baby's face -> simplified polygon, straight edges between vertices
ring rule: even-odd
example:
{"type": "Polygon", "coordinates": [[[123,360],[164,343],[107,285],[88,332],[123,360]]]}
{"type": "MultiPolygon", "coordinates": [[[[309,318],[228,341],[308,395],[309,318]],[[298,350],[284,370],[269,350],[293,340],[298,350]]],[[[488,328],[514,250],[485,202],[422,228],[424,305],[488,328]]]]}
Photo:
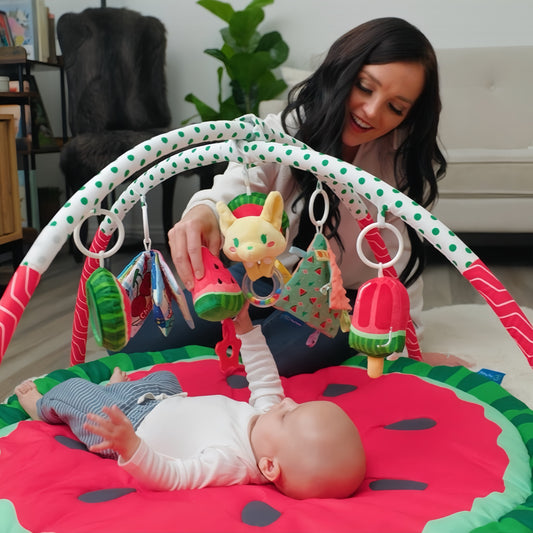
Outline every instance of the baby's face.
{"type": "Polygon", "coordinates": [[[294,422],[298,416],[302,406],[307,404],[299,404],[289,398],[284,398],[281,402],[272,407],[269,411],[260,415],[257,420],[253,428],[254,437],[254,441],[261,443],[261,447],[265,449],[267,454],[275,453],[280,445],[290,439],[294,426],[294,422]]]}
{"type": "Polygon", "coordinates": [[[258,464],[265,476],[287,495],[299,499],[313,497],[327,497],[342,498],[353,494],[363,480],[365,473],[365,455],[359,433],[351,419],[339,406],[327,401],[313,401],[299,404],[287,398],[267,412],[258,417],[251,429],[251,443],[258,464]],[[263,458],[271,458],[266,463],[263,458]],[[272,466],[277,464],[278,470],[272,466]]]}

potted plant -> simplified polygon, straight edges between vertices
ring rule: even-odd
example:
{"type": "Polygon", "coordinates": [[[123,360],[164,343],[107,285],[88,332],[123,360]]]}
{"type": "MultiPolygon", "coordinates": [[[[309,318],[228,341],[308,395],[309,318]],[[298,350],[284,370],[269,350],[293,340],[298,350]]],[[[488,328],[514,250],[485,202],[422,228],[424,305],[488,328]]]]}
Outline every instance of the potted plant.
{"type": "MultiPolygon", "coordinates": [[[[290,50],[278,31],[262,34],[258,32],[257,28],[264,18],[263,6],[272,4],[275,0],[253,0],[242,10],[236,12],[229,3],[216,0],[200,0],[196,2],[228,24],[220,30],[223,41],[221,49],[211,48],[203,51],[223,63],[217,70],[218,84],[218,110],[211,107],[190,92],[184,99],[193,104],[202,121],[210,121],[222,119],[232,119],[245,114],[251,113],[258,115],[260,101],[276,98],[286,87],[286,83],[272,72],[287,59],[290,50]],[[230,81],[231,96],[223,98],[223,87],[224,69],[230,81]]],[[[184,122],[189,122],[193,117],[184,122]]]]}

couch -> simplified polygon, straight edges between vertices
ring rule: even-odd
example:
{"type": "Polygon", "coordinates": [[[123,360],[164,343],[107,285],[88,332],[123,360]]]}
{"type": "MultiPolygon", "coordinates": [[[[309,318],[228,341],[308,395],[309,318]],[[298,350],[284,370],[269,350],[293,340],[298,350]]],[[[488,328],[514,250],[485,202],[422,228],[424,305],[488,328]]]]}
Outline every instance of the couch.
{"type": "MultiPolygon", "coordinates": [[[[446,177],[440,182],[440,199],[432,212],[456,233],[533,233],[533,46],[475,48],[445,49],[437,51],[439,63],[443,108],[439,135],[449,164],[446,177]]],[[[309,75],[308,71],[283,66],[282,76],[290,87],[309,75]]],[[[260,112],[262,116],[270,112],[277,112],[283,108],[284,99],[262,102],[260,112]]]]}

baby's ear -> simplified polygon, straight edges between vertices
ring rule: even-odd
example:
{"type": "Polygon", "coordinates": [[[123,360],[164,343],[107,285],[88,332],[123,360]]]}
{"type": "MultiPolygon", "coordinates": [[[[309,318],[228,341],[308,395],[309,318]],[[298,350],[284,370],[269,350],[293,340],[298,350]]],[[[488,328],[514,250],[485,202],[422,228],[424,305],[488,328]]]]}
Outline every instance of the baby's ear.
{"type": "Polygon", "coordinates": [[[281,475],[281,471],[279,463],[276,458],[264,457],[260,457],[258,464],[259,469],[266,479],[272,483],[276,483],[279,479],[281,475]]]}

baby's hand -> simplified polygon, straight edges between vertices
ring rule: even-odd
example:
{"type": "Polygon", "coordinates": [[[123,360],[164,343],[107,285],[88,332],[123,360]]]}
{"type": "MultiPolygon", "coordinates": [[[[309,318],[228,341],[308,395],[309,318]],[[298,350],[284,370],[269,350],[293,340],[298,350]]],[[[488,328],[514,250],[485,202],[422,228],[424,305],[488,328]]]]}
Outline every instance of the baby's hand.
{"type": "Polygon", "coordinates": [[[250,331],[253,327],[253,325],[249,315],[249,303],[247,300],[236,317],[233,319],[235,327],[236,335],[242,335],[250,331]]]}
{"type": "Polygon", "coordinates": [[[107,417],[103,417],[99,415],[90,413],[87,417],[90,423],[83,424],[85,429],[101,437],[103,441],[90,447],[90,452],[99,452],[107,449],[111,449],[117,452],[124,461],[128,461],[133,455],[137,449],[140,443],[140,439],[136,434],[130,421],[118,407],[115,405],[111,407],[103,407],[102,410],[107,417]]]}

